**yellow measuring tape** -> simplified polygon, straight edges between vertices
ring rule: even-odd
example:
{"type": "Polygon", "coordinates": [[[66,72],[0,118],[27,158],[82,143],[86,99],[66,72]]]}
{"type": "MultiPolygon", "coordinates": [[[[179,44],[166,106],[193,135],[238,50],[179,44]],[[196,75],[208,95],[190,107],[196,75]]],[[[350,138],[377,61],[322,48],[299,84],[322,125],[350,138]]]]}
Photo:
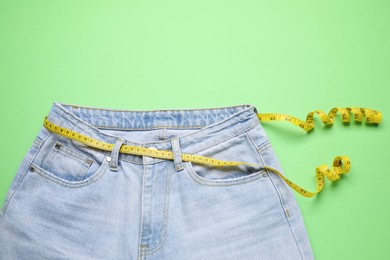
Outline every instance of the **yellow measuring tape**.
{"type": "MultiPolygon", "coordinates": [[[[325,125],[329,125],[333,124],[334,119],[338,110],[342,115],[343,122],[350,122],[350,112],[354,113],[355,117],[355,121],[361,122],[365,114],[366,118],[366,123],[377,124],[381,122],[382,116],[382,112],[366,108],[341,108],[335,107],[327,114],[320,110],[316,110],[308,114],[306,118],[306,122],[292,116],[286,114],[266,113],[258,113],[257,115],[260,121],[287,121],[307,131],[314,129],[314,122],[313,118],[314,114],[318,114],[325,125]]],[[[311,192],[306,190],[289,180],[277,170],[268,166],[263,166],[263,168],[274,172],[280,176],[289,186],[304,197],[312,197],[323,189],[324,183],[324,175],[331,181],[337,180],[341,177],[338,175],[347,173],[350,169],[350,159],[346,156],[337,156],[334,160],[333,165],[333,169],[329,169],[326,165],[322,165],[316,168],[316,182],[317,192],[311,192]]],[[[57,125],[49,121],[46,116],[44,120],[44,125],[48,130],[66,137],[83,143],[89,146],[108,151],[112,151],[114,144],[106,143],[81,134],[66,128],[57,125]]],[[[158,158],[173,160],[173,152],[168,150],[156,150],[138,146],[122,145],[119,152],[123,153],[141,155],[158,158]]],[[[228,166],[244,164],[251,166],[262,166],[260,165],[245,162],[229,161],[220,160],[215,158],[183,153],[181,156],[183,161],[188,161],[215,166],[228,166]]]]}

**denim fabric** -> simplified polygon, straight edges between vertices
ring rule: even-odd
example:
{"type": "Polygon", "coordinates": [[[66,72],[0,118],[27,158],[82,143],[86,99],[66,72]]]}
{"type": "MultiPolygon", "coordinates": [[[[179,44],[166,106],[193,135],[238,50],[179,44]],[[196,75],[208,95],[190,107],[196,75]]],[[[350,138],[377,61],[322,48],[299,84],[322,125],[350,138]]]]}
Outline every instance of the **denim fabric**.
{"type": "Polygon", "coordinates": [[[23,159],[10,187],[0,213],[0,259],[146,259],[150,260],[203,259],[314,259],[312,250],[302,216],[291,188],[277,175],[261,167],[265,165],[273,167],[285,174],[277,158],[269,139],[256,115],[257,109],[252,105],[244,105],[198,109],[144,110],[125,110],[90,107],[53,102],[47,118],[53,123],[104,142],[115,144],[113,151],[104,151],[49,131],[43,125],[23,159]],[[223,160],[255,163],[260,166],[242,165],[219,167],[184,161],[180,158],[183,153],[202,155],[223,160]],[[172,151],[175,159],[171,160],[138,155],[118,153],[122,144],[172,151]]]}

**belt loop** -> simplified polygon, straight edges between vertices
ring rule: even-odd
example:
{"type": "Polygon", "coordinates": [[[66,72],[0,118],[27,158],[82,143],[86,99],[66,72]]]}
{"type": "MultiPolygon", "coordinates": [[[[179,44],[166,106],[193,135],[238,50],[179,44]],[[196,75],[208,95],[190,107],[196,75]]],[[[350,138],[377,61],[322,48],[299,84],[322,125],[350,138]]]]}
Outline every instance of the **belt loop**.
{"type": "Polygon", "coordinates": [[[176,137],[171,139],[172,149],[173,154],[174,158],[174,162],[176,171],[180,171],[184,169],[183,165],[182,164],[181,152],[180,150],[179,137],[176,137]]]}
{"type": "Polygon", "coordinates": [[[122,145],[125,141],[124,139],[120,138],[118,138],[114,145],[113,149],[111,153],[111,159],[110,157],[109,167],[111,171],[118,171],[118,163],[119,151],[122,145]]]}

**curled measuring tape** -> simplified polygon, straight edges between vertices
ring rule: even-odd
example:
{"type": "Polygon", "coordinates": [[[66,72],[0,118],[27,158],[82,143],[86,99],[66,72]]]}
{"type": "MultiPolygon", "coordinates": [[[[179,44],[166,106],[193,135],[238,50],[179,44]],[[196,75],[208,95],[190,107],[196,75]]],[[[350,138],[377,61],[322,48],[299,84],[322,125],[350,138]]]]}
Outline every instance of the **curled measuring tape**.
{"type": "MultiPolygon", "coordinates": [[[[326,165],[322,165],[316,168],[316,182],[317,192],[311,192],[306,190],[289,180],[277,170],[272,167],[259,165],[246,162],[230,161],[219,160],[215,158],[183,153],[181,156],[183,161],[188,161],[220,167],[244,164],[251,166],[260,166],[277,174],[293,189],[301,195],[305,197],[312,197],[323,189],[325,176],[330,181],[334,181],[339,179],[341,174],[349,173],[350,167],[350,159],[346,156],[337,156],[334,160],[332,169],[329,169],[326,165]]],[[[327,125],[332,124],[337,112],[340,111],[343,117],[343,122],[349,122],[350,118],[349,113],[352,111],[355,115],[355,121],[361,122],[364,115],[366,116],[366,123],[380,123],[382,116],[381,112],[365,108],[333,108],[327,116],[322,110],[316,110],[308,114],[305,122],[290,115],[270,113],[264,114],[263,113],[257,114],[259,120],[264,121],[282,120],[290,122],[302,128],[307,132],[314,128],[313,117],[314,113],[318,114],[323,122],[327,125]]],[[[46,116],[43,124],[48,130],[71,139],[81,142],[92,147],[107,151],[112,151],[114,144],[107,143],[94,139],[90,137],[60,126],[50,122],[46,116]]],[[[138,146],[122,145],[119,152],[123,153],[141,155],[158,158],[174,160],[173,152],[168,150],[156,150],[138,146]]]]}
{"type": "Polygon", "coordinates": [[[334,119],[336,116],[337,112],[340,112],[342,116],[342,122],[350,122],[350,113],[352,112],[354,115],[354,120],[357,122],[362,122],[364,114],[366,117],[366,124],[377,124],[381,122],[382,118],[382,114],[380,111],[366,108],[345,107],[347,108],[333,107],[328,114],[321,110],[316,110],[308,113],[306,118],[306,122],[301,120],[297,118],[286,114],[270,113],[258,113],[257,115],[260,121],[272,121],[276,120],[281,121],[287,121],[303,129],[308,132],[314,128],[314,114],[318,114],[322,122],[326,125],[333,125],[334,119]]]}

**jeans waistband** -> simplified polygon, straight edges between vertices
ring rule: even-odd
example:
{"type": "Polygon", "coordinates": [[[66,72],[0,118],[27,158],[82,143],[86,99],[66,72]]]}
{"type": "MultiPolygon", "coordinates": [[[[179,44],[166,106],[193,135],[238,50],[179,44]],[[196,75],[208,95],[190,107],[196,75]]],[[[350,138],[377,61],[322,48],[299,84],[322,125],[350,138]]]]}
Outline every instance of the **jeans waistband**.
{"type": "MultiPolygon", "coordinates": [[[[188,153],[193,154],[213,144],[216,144],[230,137],[247,130],[261,123],[257,116],[258,111],[254,105],[248,104],[244,104],[233,106],[187,109],[134,110],[126,110],[83,106],[58,102],[53,102],[51,109],[48,115],[48,120],[60,126],[94,138],[101,141],[114,144],[120,137],[110,134],[104,133],[99,129],[121,130],[125,131],[155,129],[161,128],[184,129],[198,129],[196,131],[176,137],[180,146],[181,153],[188,153]]],[[[125,140],[124,144],[143,147],[147,148],[151,147],[161,150],[172,150],[172,139],[140,143],[135,140],[125,140]]],[[[158,158],[152,158],[156,161],[163,160],[158,158]]]]}

